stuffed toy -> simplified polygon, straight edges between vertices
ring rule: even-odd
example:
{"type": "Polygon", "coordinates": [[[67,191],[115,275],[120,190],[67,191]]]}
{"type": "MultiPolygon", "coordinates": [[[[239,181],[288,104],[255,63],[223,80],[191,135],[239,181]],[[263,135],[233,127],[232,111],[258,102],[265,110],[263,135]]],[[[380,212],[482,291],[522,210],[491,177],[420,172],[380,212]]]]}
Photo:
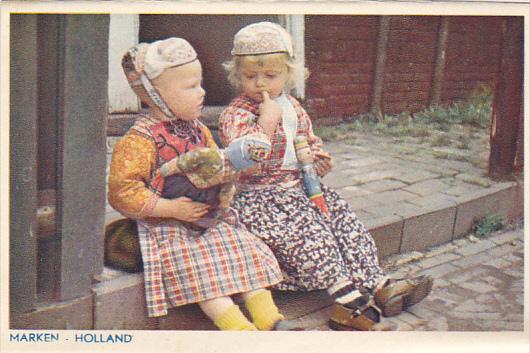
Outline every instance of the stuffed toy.
{"type": "Polygon", "coordinates": [[[211,207],[208,213],[194,224],[203,228],[213,227],[221,219],[227,217],[229,208],[236,191],[234,181],[237,177],[237,172],[249,169],[269,157],[271,148],[270,143],[266,135],[260,133],[256,133],[234,140],[226,149],[208,148],[200,148],[176,157],[161,166],[160,173],[165,178],[162,193],[162,197],[171,199],[184,196],[196,201],[209,204],[211,207]],[[228,160],[231,167],[227,171],[224,160],[228,160]]]}
{"type": "MultiPolygon", "coordinates": [[[[256,133],[234,140],[226,149],[210,148],[199,148],[176,157],[161,166],[157,172],[156,178],[163,178],[164,182],[161,197],[171,199],[181,197],[188,197],[194,201],[206,203],[211,205],[209,212],[199,220],[190,225],[202,229],[215,226],[219,221],[224,220],[228,222],[230,205],[236,190],[234,183],[239,171],[248,170],[269,157],[271,149],[269,140],[265,134],[256,133]]],[[[135,221],[130,219],[121,219],[108,225],[105,232],[105,265],[111,267],[129,272],[140,272],[143,267],[138,234],[135,221]]]]}

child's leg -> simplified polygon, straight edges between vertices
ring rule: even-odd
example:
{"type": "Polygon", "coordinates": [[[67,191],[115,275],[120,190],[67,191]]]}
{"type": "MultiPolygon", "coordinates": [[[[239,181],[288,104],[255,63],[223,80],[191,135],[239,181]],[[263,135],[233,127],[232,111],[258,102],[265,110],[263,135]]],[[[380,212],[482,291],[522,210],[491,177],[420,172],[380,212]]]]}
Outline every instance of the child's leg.
{"type": "Polygon", "coordinates": [[[283,315],[279,313],[278,307],[275,305],[270,291],[265,289],[260,289],[248,292],[242,294],[242,297],[256,327],[260,330],[270,330],[274,328],[276,324],[285,319],[283,315]]]}
{"type": "Polygon", "coordinates": [[[230,297],[220,297],[198,303],[203,312],[207,315],[220,330],[256,330],[256,328],[242,313],[237,305],[235,305],[230,297]]]}

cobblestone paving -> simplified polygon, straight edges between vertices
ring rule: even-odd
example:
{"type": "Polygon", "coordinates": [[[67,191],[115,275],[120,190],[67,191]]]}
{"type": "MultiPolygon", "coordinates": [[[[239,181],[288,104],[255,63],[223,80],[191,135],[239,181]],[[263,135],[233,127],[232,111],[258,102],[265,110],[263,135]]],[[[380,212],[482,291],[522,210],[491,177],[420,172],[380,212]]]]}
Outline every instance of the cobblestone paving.
{"type": "Polygon", "coordinates": [[[436,278],[433,290],[425,300],[396,317],[387,319],[397,325],[399,330],[438,331],[522,331],[524,327],[524,232],[520,226],[518,229],[508,230],[483,239],[478,239],[472,236],[443,245],[422,253],[416,252],[394,256],[384,261],[384,266],[393,277],[420,274],[428,274],[436,278]]]}
{"type": "MultiPolygon", "coordinates": [[[[427,298],[397,316],[384,319],[394,324],[397,331],[524,331],[524,231],[519,225],[516,229],[505,230],[483,239],[478,239],[472,236],[422,252],[416,251],[389,257],[381,264],[394,279],[409,275],[429,274],[435,278],[433,290],[427,298]]],[[[312,330],[328,330],[327,321],[332,311],[332,307],[328,307],[297,319],[300,325],[312,330]]]]}

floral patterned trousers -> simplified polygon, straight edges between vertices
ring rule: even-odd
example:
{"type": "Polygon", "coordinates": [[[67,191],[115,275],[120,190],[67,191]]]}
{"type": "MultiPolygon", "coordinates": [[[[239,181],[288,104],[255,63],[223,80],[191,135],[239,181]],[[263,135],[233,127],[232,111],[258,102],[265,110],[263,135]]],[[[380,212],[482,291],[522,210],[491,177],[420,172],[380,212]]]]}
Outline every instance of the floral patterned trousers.
{"type": "Polygon", "coordinates": [[[325,289],[340,281],[349,280],[357,287],[374,288],[385,276],[377,259],[377,250],[372,236],[359,220],[349,205],[334,191],[322,185],[324,196],[331,214],[329,220],[309,199],[300,185],[288,188],[276,186],[241,192],[236,196],[233,206],[239,213],[240,220],[248,230],[261,238],[271,249],[275,255],[284,274],[285,280],[274,287],[280,290],[308,290],[325,289]]]}

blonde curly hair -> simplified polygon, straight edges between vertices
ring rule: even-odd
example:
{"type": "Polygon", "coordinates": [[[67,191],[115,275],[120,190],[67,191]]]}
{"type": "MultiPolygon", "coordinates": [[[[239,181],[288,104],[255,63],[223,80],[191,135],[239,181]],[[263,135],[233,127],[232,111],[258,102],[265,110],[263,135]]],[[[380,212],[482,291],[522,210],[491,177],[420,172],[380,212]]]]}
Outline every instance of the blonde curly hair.
{"type": "Polygon", "coordinates": [[[248,55],[234,56],[231,60],[227,61],[222,64],[228,74],[228,80],[234,89],[241,90],[241,79],[239,71],[240,64],[243,59],[250,60],[254,63],[263,66],[265,62],[272,61],[279,61],[285,64],[288,69],[288,79],[284,88],[288,91],[294,89],[298,89],[297,83],[306,79],[309,75],[308,69],[300,65],[291,57],[286,53],[278,53],[255,55],[248,55]]]}

